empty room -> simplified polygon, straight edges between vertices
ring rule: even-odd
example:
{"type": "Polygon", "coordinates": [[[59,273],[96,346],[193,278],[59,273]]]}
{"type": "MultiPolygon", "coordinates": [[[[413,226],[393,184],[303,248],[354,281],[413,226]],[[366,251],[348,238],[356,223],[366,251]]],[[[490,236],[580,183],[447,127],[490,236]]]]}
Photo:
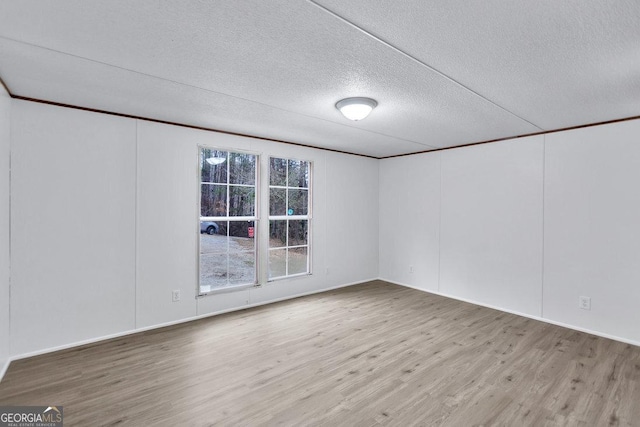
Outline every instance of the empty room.
{"type": "Polygon", "coordinates": [[[539,1],[242,0],[238,1],[0,0],[0,426],[211,426],[640,426],[640,1],[609,2],[539,1]]]}

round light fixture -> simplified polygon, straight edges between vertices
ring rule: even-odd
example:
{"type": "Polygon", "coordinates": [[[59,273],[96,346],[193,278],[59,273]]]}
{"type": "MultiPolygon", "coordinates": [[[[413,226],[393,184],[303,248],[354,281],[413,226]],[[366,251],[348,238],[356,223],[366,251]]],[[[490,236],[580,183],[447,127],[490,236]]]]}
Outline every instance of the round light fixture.
{"type": "Polygon", "coordinates": [[[366,118],[373,109],[377,106],[377,102],[371,98],[361,97],[354,97],[352,98],[346,98],[339,101],[335,105],[338,110],[348,119],[356,121],[366,118]]]}
{"type": "Polygon", "coordinates": [[[212,165],[218,165],[226,161],[226,157],[211,157],[205,159],[207,163],[208,163],[212,165]]]}

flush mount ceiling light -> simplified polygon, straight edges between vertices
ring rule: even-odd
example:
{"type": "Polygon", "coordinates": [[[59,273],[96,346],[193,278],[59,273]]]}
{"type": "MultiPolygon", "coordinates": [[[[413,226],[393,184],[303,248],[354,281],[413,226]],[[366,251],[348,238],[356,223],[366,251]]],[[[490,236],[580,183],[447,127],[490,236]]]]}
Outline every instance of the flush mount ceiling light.
{"type": "Polygon", "coordinates": [[[211,157],[205,159],[207,163],[208,163],[212,165],[218,165],[226,161],[226,158],[224,157],[211,157]]]}
{"type": "Polygon", "coordinates": [[[373,109],[377,106],[377,102],[371,98],[361,97],[354,97],[352,98],[346,98],[339,101],[335,105],[338,110],[348,119],[356,121],[366,118],[373,109]]]}

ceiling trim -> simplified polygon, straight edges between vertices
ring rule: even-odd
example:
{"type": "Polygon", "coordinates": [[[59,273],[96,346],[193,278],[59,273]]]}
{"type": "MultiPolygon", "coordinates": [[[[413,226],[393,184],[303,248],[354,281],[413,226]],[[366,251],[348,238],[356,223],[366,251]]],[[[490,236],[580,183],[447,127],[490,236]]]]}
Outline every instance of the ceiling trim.
{"type": "Polygon", "coordinates": [[[16,95],[11,92],[0,76],[0,84],[6,91],[12,99],[20,100],[97,113],[164,124],[237,136],[245,137],[267,141],[291,145],[356,156],[380,160],[414,155],[449,150],[509,140],[542,135],[616,123],[634,120],[640,120],[640,115],[624,118],[585,124],[562,128],[512,136],[447,147],[439,148],[389,156],[378,157],[362,154],[333,149],[276,139],[206,127],[192,125],[114,112],[39,99],[16,95]]]}
{"type": "Polygon", "coordinates": [[[426,150],[418,152],[388,156],[378,157],[379,160],[427,153],[448,150],[486,144],[503,141],[516,139],[534,136],[538,136],[573,130],[623,122],[635,120],[640,120],[640,116],[633,116],[630,117],[586,124],[538,132],[512,136],[466,144],[449,147],[438,148],[431,150],[426,150]]]}
{"type": "MultiPolygon", "coordinates": [[[[91,108],[62,103],[41,99],[22,96],[12,94],[7,88],[7,91],[13,99],[50,105],[59,107],[68,108],[90,112],[104,114],[126,118],[146,121],[206,131],[215,132],[223,134],[243,137],[297,146],[350,155],[374,159],[381,159],[378,157],[328,148],[305,144],[253,135],[200,126],[145,117],[91,108]]],[[[6,88],[6,85],[2,85],[6,88]]]]}
{"type": "Polygon", "coordinates": [[[398,53],[444,78],[454,84],[475,96],[513,116],[525,122],[544,132],[544,129],[484,96],[474,90],[442,72],[387,41],[347,19],[328,8],[318,3],[314,0],[306,0],[310,3],[339,20],[364,34],[388,48],[398,53]]]}

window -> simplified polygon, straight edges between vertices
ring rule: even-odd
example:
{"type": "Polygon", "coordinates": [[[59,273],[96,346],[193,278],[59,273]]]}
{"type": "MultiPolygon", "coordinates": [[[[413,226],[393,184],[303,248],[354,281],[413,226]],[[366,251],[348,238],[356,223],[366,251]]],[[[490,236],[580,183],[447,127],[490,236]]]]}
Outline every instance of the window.
{"type": "Polygon", "coordinates": [[[311,166],[310,162],[289,159],[275,158],[270,158],[269,184],[269,280],[304,274],[310,274],[310,256],[309,235],[311,215],[310,209],[311,193],[311,166]]]}
{"type": "Polygon", "coordinates": [[[199,252],[199,294],[204,294],[218,290],[240,286],[253,285],[257,283],[256,264],[256,206],[257,156],[252,154],[223,151],[201,147],[199,151],[200,179],[200,229],[199,252]]]}

